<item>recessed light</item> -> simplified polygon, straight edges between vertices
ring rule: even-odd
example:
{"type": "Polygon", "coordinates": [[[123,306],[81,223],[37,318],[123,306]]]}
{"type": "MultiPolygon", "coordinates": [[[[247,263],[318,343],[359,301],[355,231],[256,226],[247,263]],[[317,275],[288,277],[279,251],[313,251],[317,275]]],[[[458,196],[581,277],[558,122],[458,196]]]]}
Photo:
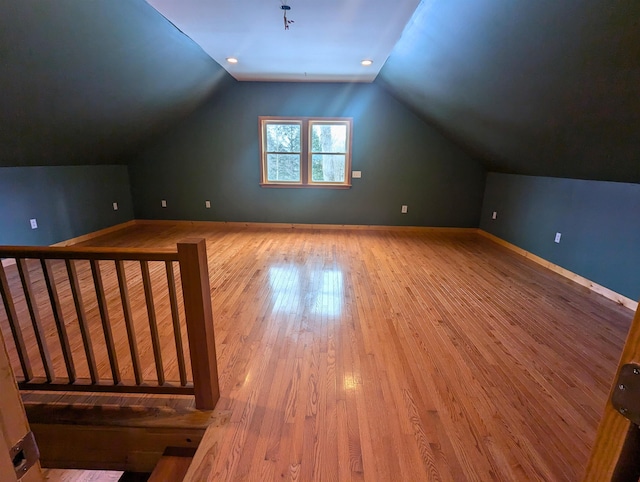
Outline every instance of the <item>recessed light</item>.
{"type": "Polygon", "coordinates": [[[225,59],[227,60],[227,62],[234,64],[238,63],[238,59],[233,57],[229,57],[225,59]]]}
{"type": "Polygon", "coordinates": [[[368,59],[366,59],[361,61],[361,65],[365,66],[369,66],[372,65],[373,61],[368,59]]]}

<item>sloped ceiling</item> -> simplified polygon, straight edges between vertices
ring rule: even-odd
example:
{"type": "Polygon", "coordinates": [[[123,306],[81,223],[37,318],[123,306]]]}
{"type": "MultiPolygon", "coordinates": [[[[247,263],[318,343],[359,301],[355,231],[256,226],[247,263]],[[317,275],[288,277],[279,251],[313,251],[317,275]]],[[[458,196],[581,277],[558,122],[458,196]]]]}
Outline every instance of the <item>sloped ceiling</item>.
{"type": "MultiPolygon", "coordinates": [[[[640,2],[636,0],[423,0],[376,80],[426,121],[433,123],[483,161],[489,170],[549,176],[640,182],[640,2]]],[[[147,140],[163,132],[196,108],[205,98],[234,80],[194,43],[143,0],[10,0],[0,5],[0,166],[124,163],[147,140]]]]}
{"type": "Polygon", "coordinates": [[[110,0],[11,0],[0,3],[0,159],[0,166],[95,164],[102,163],[125,163],[129,152],[150,136],[161,131],[191,110],[229,75],[197,46],[143,0],[114,1],[110,0]]]}
{"type": "Polygon", "coordinates": [[[146,0],[199,45],[238,81],[372,82],[385,62],[420,1],[416,0],[244,0],[240,1],[218,0],[146,0]],[[284,22],[284,5],[289,6],[286,28],[284,22]],[[372,60],[369,66],[360,65],[363,59],[372,60]],[[227,62],[228,56],[238,59],[236,64],[227,62]]]}
{"type": "Polygon", "coordinates": [[[391,91],[422,117],[434,123],[481,158],[489,170],[536,175],[636,182],[640,183],[640,3],[636,0],[472,0],[422,1],[378,77],[391,91]]]}

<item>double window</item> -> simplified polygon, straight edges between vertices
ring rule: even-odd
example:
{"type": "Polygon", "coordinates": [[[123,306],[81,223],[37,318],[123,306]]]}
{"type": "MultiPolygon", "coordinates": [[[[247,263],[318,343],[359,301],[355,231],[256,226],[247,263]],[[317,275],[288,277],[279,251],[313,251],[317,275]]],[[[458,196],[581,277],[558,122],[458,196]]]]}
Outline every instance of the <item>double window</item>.
{"type": "Polygon", "coordinates": [[[351,140],[352,118],[305,118],[259,117],[261,161],[261,185],[268,187],[322,187],[345,188],[351,186],[351,140]]]}

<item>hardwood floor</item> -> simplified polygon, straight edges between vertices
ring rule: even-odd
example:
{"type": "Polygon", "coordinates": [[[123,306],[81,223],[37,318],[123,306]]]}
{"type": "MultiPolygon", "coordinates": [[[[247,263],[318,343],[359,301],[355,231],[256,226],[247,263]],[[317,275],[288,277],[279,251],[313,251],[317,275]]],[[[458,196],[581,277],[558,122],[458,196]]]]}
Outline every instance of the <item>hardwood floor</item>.
{"type": "Polygon", "coordinates": [[[170,247],[187,236],[207,238],[221,393],[218,409],[232,412],[209,457],[196,460],[191,480],[413,481],[422,480],[580,480],[633,313],[477,235],[409,232],[137,226],[84,243],[97,246],[170,247]]]}
{"type": "Polygon", "coordinates": [[[49,469],[43,469],[43,475],[48,482],[118,482],[122,475],[122,472],[112,471],[95,471],[73,470],[49,469]]]}

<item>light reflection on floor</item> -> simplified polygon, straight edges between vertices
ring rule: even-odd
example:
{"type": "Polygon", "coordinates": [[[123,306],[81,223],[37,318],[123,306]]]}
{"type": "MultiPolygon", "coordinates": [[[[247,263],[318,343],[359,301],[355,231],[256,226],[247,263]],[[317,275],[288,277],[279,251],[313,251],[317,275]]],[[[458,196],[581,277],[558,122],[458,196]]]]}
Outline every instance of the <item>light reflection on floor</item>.
{"type": "Polygon", "coordinates": [[[322,269],[318,271],[311,271],[307,268],[302,269],[294,265],[274,266],[269,268],[269,280],[274,312],[302,313],[303,310],[308,310],[314,314],[330,317],[338,317],[342,315],[344,290],[342,270],[336,269],[322,269]],[[301,300],[304,300],[304,305],[301,305],[301,300]]]}

